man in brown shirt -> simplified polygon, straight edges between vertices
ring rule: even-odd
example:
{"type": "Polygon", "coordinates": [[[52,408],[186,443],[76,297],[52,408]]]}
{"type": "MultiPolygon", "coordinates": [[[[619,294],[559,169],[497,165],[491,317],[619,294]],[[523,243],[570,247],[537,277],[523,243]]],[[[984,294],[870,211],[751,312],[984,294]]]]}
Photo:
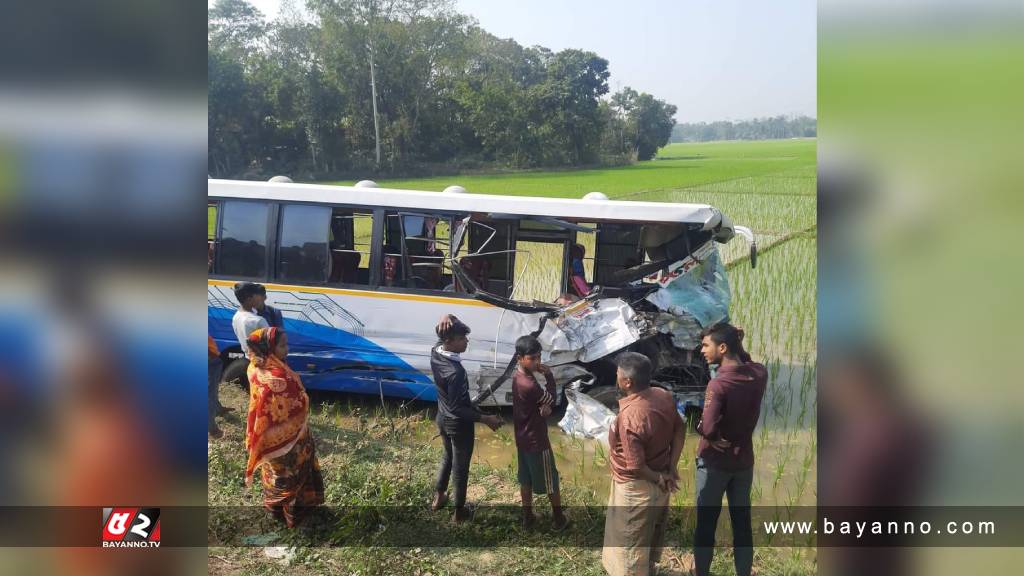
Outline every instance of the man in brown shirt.
{"type": "Polygon", "coordinates": [[[626,352],[618,357],[617,385],[624,395],[619,401],[620,412],[609,431],[610,463],[612,474],[611,490],[606,518],[602,565],[611,576],[650,574],[660,557],[665,531],[670,493],[678,489],[678,463],[685,439],[685,428],[671,394],[663,389],[650,387],[651,362],[640,353],[626,352]]]}

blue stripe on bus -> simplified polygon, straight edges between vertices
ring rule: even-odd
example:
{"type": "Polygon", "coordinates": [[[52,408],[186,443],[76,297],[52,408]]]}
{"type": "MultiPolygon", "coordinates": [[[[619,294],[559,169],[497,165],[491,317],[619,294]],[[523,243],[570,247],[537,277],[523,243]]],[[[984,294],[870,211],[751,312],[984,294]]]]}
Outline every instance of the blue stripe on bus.
{"type": "MultiPolygon", "coordinates": [[[[285,317],[284,328],[288,335],[289,352],[288,363],[301,377],[306,388],[312,390],[324,390],[383,395],[391,397],[436,401],[436,391],[432,380],[393,353],[365,338],[333,327],[285,317]]],[[[208,331],[222,350],[238,346],[231,325],[234,310],[220,307],[208,307],[208,331]]]]}

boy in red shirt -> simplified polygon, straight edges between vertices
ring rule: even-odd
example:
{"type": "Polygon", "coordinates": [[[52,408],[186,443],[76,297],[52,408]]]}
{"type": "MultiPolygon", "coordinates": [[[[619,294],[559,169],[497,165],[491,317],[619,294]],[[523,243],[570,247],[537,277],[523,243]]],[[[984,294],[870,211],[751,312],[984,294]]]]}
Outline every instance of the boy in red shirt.
{"type": "Polygon", "coordinates": [[[551,412],[555,399],[555,381],[550,368],[540,363],[541,345],[535,337],[527,335],[519,338],[516,343],[518,366],[513,378],[512,388],[514,429],[518,455],[518,473],[523,509],[523,525],[527,529],[537,521],[532,510],[532,494],[547,494],[552,505],[553,525],[557,530],[564,529],[568,523],[561,506],[558,475],[548,436],[546,418],[551,412]],[[544,376],[546,382],[543,386],[535,379],[538,373],[544,376]]]}

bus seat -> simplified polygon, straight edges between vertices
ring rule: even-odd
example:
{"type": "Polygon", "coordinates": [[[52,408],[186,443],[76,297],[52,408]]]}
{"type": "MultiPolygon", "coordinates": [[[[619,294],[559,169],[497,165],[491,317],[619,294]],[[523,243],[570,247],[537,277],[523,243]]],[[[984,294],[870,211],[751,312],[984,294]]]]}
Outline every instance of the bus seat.
{"type": "Polygon", "coordinates": [[[434,249],[429,255],[423,256],[410,256],[410,262],[413,267],[413,274],[423,279],[425,283],[424,288],[431,289],[442,289],[442,266],[444,254],[442,251],[434,249]]]}
{"type": "Polygon", "coordinates": [[[332,262],[331,275],[329,281],[331,283],[357,283],[357,275],[362,256],[359,252],[332,252],[332,262]]]}
{"type": "MultiPolygon", "coordinates": [[[[485,291],[491,292],[488,282],[490,274],[490,263],[489,259],[477,257],[464,257],[459,260],[461,266],[466,273],[479,288],[485,291]]],[[[465,289],[456,283],[456,291],[465,291],[465,289]]]]}

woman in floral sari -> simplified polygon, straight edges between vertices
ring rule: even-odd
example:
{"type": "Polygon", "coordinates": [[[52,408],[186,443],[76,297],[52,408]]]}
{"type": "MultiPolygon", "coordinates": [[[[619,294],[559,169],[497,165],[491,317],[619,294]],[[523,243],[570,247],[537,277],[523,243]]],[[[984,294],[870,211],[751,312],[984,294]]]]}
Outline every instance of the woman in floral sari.
{"type": "Polygon", "coordinates": [[[248,458],[245,474],[245,484],[250,487],[255,469],[261,468],[265,507],[276,517],[292,528],[310,510],[324,502],[324,484],[315,451],[314,441],[308,429],[309,400],[299,377],[285,362],[288,352],[286,333],[278,327],[256,329],[247,339],[252,358],[248,371],[250,394],[246,434],[248,458]]]}

